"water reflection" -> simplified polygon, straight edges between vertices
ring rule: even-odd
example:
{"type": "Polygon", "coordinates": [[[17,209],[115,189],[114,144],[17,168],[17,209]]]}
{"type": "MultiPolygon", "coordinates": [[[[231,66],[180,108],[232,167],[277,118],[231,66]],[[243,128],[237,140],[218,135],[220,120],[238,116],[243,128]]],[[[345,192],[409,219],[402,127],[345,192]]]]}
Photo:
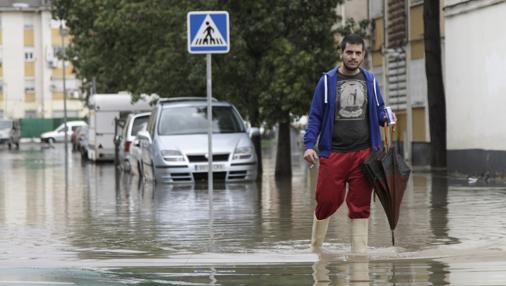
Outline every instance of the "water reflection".
{"type": "Polygon", "coordinates": [[[346,256],[349,251],[349,224],[345,205],[331,219],[325,248],[330,252],[330,259],[319,259],[308,251],[314,205],[314,186],[316,171],[299,162],[294,165],[294,177],[290,180],[276,181],[272,175],[272,163],[269,158],[264,161],[265,174],[260,182],[233,184],[215,184],[212,198],[206,185],[155,185],[118,172],[112,165],[82,163],[78,154],[71,156],[68,191],[64,187],[63,157],[60,149],[41,149],[35,145],[16,152],[1,152],[0,161],[0,232],[0,277],[6,277],[3,272],[13,265],[31,265],[34,269],[56,264],[64,267],[108,269],[103,272],[109,282],[115,279],[139,279],[140,283],[155,281],[225,285],[404,285],[473,285],[469,280],[484,286],[505,278],[506,264],[502,262],[506,248],[506,192],[499,186],[469,186],[466,182],[450,180],[443,174],[414,173],[404,198],[396,234],[398,245],[391,247],[388,223],[379,202],[373,203],[370,227],[370,261],[352,261],[346,256]],[[475,264],[483,257],[491,262],[479,269],[475,264]],[[470,269],[478,269],[472,278],[466,276],[470,269]]]}
{"type": "Polygon", "coordinates": [[[448,265],[441,262],[427,260],[415,261],[385,261],[381,262],[375,261],[370,261],[362,258],[346,262],[332,262],[321,258],[312,265],[313,286],[344,285],[362,286],[369,285],[448,285],[448,265]]]}
{"type": "Polygon", "coordinates": [[[439,172],[434,172],[431,177],[431,195],[430,222],[432,231],[436,239],[442,243],[449,244],[461,243],[458,239],[449,235],[448,214],[448,177],[447,172],[441,171],[439,172]]]}

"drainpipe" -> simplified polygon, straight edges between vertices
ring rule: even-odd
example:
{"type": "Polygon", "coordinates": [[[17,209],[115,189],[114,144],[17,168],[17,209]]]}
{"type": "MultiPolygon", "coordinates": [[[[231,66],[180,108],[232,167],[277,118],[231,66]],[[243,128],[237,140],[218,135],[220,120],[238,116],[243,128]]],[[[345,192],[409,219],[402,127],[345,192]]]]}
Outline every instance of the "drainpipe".
{"type": "Polygon", "coordinates": [[[413,126],[412,103],[410,91],[410,76],[411,52],[411,31],[410,14],[411,0],[407,0],[406,15],[407,31],[406,36],[407,40],[405,56],[406,56],[406,120],[407,130],[404,141],[404,157],[408,162],[412,163],[412,154],[413,126]]]}

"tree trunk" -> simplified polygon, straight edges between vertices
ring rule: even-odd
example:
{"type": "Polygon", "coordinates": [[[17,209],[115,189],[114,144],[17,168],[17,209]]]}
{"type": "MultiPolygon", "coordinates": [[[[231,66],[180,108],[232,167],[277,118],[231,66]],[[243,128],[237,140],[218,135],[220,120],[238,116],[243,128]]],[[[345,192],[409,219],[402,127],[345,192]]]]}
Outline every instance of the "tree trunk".
{"type": "MultiPolygon", "coordinates": [[[[261,138],[261,134],[259,134],[255,136],[252,136],[252,141],[254,145],[258,161],[257,168],[258,177],[257,175],[257,181],[261,181],[262,179],[263,170],[262,157],[261,138]]],[[[258,97],[253,97],[252,101],[251,99],[251,104],[252,108],[250,110],[252,127],[256,127],[260,128],[261,123],[260,122],[259,117],[258,97]]]]}
{"type": "Polygon", "coordinates": [[[291,163],[291,153],[290,126],[289,119],[287,119],[286,122],[279,122],[277,145],[275,175],[276,178],[286,178],[292,176],[291,163]]]}
{"type": "Polygon", "coordinates": [[[440,21],[440,0],[435,1],[424,1],[424,33],[425,55],[425,62],[427,81],[429,118],[429,122],[431,141],[431,167],[446,167],[446,109],[444,88],[442,71],[441,52],[440,21]]]}

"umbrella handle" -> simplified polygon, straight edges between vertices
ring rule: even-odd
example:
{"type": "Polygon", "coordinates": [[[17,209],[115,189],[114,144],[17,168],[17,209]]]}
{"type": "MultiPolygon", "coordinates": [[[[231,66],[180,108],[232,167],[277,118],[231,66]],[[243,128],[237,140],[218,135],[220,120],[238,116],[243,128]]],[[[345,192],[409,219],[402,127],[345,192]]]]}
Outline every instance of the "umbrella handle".
{"type": "Polygon", "coordinates": [[[389,124],[388,126],[386,119],[383,126],[384,128],[384,139],[386,147],[386,151],[389,148],[390,144],[389,139],[389,135],[391,139],[390,129],[389,124]]]}
{"type": "Polygon", "coordinates": [[[387,121],[385,121],[384,124],[384,139],[386,147],[386,149],[388,149],[393,141],[394,134],[397,135],[396,137],[398,141],[399,136],[398,132],[396,132],[395,124],[390,127],[391,126],[387,124],[387,121]]]}

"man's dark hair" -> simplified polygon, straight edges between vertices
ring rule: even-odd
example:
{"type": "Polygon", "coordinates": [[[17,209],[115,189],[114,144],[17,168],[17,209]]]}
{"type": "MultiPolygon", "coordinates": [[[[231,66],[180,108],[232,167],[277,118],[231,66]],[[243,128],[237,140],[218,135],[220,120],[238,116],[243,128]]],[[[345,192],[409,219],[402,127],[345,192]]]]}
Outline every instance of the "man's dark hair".
{"type": "Polygon", "coordinates": [[[340,44],[340,47],[341,51],[344,51],[346,47],[347,44],[361,44],[362,46],[363,52],[365,49],[365,44],[364,40],[360,35],[353,33],[344,37],[340,44]]]}

